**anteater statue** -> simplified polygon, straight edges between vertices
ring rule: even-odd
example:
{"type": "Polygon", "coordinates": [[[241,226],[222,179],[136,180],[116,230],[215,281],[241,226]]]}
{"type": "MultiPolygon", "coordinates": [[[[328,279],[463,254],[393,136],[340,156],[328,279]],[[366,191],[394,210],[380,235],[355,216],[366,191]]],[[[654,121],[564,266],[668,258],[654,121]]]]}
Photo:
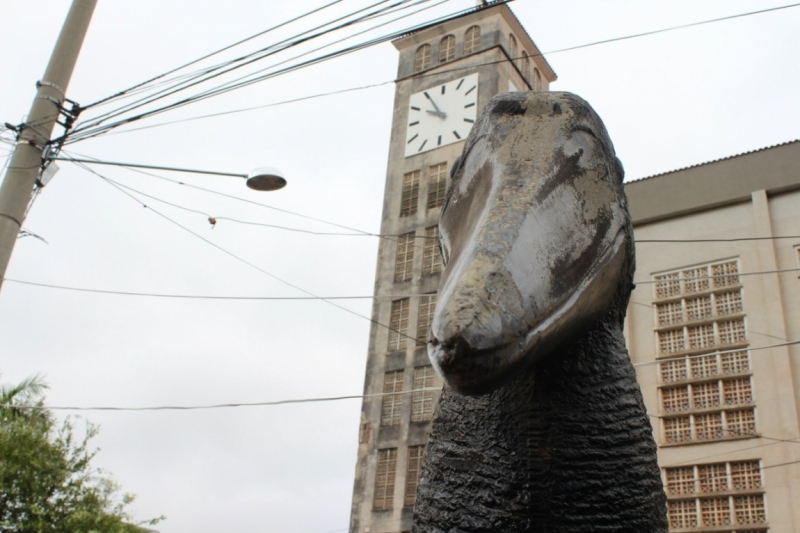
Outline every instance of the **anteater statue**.
{"type": "Polygon", "coordinates": [[[432,362],[447,384],[439,404],[419,485],[413,523],[415,532],[650,533],[667,531],[665,503],[651,427],[623,338],[623,320],[631,291],[635,262],[631,223],[622,183],[623,171],[602,121],[586,102],[573,94],[552,92],[514,93],[493,97],[479,117],[452,172],[452,181],[440,219],[440,243],[445,265],[427,348],[432,362]]]}

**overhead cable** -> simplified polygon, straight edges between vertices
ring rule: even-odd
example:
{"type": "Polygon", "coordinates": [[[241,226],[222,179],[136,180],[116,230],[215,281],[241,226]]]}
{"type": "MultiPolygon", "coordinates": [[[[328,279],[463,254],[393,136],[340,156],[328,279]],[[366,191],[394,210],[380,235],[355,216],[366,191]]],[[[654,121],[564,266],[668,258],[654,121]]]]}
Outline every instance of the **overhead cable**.
{"type": "Polygon", "coordinates": [[[673,357],[660,359],[639,363],[634,363],[633,366],[638,367],[654,365],[666,362],[680,360],[689,360],[714,355],[740,352],[745,351],[756,351],[795,345],[800,344],[800,341],[795,340],[783,343],[756,347],[743,347],[735,349],[725,350],[712,350],[709,352],[697,355],[690,355],[673,357]]]}
{"type": "Polygon", "coordinates": [[[442,388],[421,388],[407,391],[354,395],[293,399],[270,401],[225,403],[200,405],[170,405],[135,407],[109,406],[74,406],[30,405],[14,405],[10,407],[36,410],[73,411],[176,411],[209,410],[230,408],[276,406],[281,405],[313,403],[322,403],[345,400],[379,398],[389,396],[403,396],[423,392],[441,392],[442,388]]]}
{"type": "Polygon", "coordinates": [[[135,85],[82,107],[82,109],[88,109],[97,106],[124,95],[134,90],[158,80],[185,68],[247,42],[261,36],[309,16],[324,10],[344,0],[333,0],[331,2],[264,30],[200,57],[183,64],[135,85]]]}
{"type": "MultiPolygon", "coordinates": [[[[352,21],[347,21],[338,26],[303,39],[298,40],[276,50],[267,49],[255,57],[219,72],[213,72],[204,78],[173,89],[167,89],[158,94],[130,104],[118,110],[84,121],[83,125],[77,125],[66,141],[74,143],[83,138],[94,136],[112,128],[224,93],[270,78],[300,69],[392,39],[409,30],[405,30],[380,37],[342,49],[248,80],[236,82],[236,80],[158,108],[102,126],[99,124],[113,117],[153,102],[250,64],[291,47],[345,27],[374,18],[375,13],[370,13],[352,21]]],[[[412,0],[400,0],[382,10],[389,10],[412,0]]],[[[266,68],[272,68],[312,52],[307,52],[266,68]]],[[[328,47],[335,43],[329,43],[313,51],[328,47]]],[[[237,79],[242,80],[256,73],[251,73],[237,79]]],[[[387,23],[384,23],[364,31],[370,31],[387,23]]],[[[352,34],[336,42],[352,38],[352,34]]],[[[417,0],[417,3],[423,3],[431,0],[417,0]]],[[[382,0],[371,7],[389,0],[382,0]]]]}
{"type": "MultiPolygon", "coordinates": [[[[620,41],[677,30],[694,26],[709,24],[779,10],[797,7],[800,3],[795,3],[771,8],[700,21],[671,27],[592,42],[530,55],[529,57],[537,57],[547,55],[551,55],[613,42],[620,41]]],[[[388,80],[383,82],[310,95],[304,97],[257,106],[201,115],[125,130],[120,130],[112,133],[118,134],[169,125],[219,116],[288,104],[332,95],[372,88],[393,83],[397,80],[388,80]]],[[[430,72],[413,75],[417,78],[429,76],[438,76],[445,73],[460,71],[477,67],[510,62],[523,57],[521,56],[517,58],[509,58],[461,67],[445,69],[432,68],[430,72]]]]}
{"type": "Polygon", "coordinates": [[[416,341],[416,338],[382,323],[372,318],[351,310],[338,304],[333,301],[325,299],[314,294],[263,269],[257,265],[233,253],[184,226],[155,209],[144,203],[131,193],[112,183],[104,176],[85,165],[81,163],[77,163],[91,173],[98,177],[128,197],[165,220],[236,260],[287,286],[304,293],[341,310],[358,317],[366,320],[378,326],[382,327],[403,337],[416,341]]]}
{"type": "Polygon", "coordinates": [[[233,300],[256,301],[283,301],[328,300],[387,299],[399,299],[413,297],[429,296],[429,294],[378,295],[360,296],[299,296],[295,297],[281,296],[264,296],[200,295],[156,293],[108,290],[50,284],[15,279],[5,278],[3,282],[8,282],[38,287],[99,294],[165,298],[207,300],[233,300]]]}

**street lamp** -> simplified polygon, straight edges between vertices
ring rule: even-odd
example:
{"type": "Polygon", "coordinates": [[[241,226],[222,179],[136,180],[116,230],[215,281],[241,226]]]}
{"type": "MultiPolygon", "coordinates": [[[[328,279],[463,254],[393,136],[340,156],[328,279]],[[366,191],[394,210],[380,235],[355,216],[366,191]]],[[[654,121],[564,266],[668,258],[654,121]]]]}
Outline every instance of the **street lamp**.
{"type": "Polygon", "coordinates": [[[116,162],[102,161],[90,159],[81,159],[66,157],[51,156],[46,159],[49,161],[67,161],[75,163],[107,165],[137,168],[172,171],[225,176],[245,178],[247,187],[259,191],[274,191],[283,188],[287,183],[286,179],[280,171],[272,167],[259,167],[246,174],[182,168],[116,162]]]}

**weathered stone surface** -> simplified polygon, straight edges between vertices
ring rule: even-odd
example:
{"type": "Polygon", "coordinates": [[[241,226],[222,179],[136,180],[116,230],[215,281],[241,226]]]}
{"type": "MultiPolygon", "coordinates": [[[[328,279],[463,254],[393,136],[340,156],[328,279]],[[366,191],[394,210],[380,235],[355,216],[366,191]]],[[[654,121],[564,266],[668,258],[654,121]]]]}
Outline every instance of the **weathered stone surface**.
{"type": "Polygon", "coordinates": [[[438,407],[415,507],[414,530],[421,532],[666,532],[665,502],[650,425],[622,335],[623,318],[632,287],[634,260],[632,233],[622,182],[622,170],[601,120],[586,102],[570,93],[512,93],[493,98],[480,115],[453,170],[453,180],[439,223],[445,265],[429,345],[430,359],[448,385],[438,407]]]}

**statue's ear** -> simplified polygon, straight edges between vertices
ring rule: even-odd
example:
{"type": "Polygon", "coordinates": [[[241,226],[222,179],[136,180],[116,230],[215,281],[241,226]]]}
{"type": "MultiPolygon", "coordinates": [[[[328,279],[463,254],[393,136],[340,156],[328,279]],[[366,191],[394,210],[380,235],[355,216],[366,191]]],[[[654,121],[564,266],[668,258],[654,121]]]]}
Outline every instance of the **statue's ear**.
{"type": "Polygon", "coordinates": [[[615,157],[615,165],[617,174],[619,178],[621,184],[624,180],[625,173],[624,168],[622,163],[618,157],[615,157]]]}
{"type": "Polygon", "coordinates": [[[453,163],[450,170],[450,174],[451,182],[455,179],[455,176],[459,168],[461,161],[461,156],[458,156],[453,162],[453,163]]]}

